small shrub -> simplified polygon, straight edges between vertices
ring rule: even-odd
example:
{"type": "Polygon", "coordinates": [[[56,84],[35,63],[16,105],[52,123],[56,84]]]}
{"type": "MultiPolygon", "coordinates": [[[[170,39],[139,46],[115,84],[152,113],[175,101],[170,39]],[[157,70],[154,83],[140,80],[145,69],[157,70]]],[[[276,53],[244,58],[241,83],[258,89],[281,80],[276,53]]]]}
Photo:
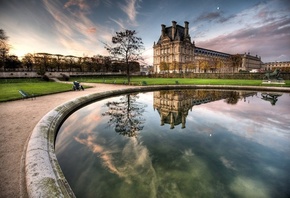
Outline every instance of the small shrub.
{"type": "Polygon", "coordinates": [[[69,76],[65,75],[66,74],[61,74],[62,76],[62,80],[65,81],[69,81],[69,76]]]}
{"type": "Polygon", "coordinates": [[[49,77],[47,75],[43,75],[41,79],[44,81],[49,81],[49,77]]]}
{"type": "Polygon", "coordinates": [[[45,69],[41,67],[41,68],[38,69],[36,73],[39,75],[44,76],[46,72],[45,69]]]}

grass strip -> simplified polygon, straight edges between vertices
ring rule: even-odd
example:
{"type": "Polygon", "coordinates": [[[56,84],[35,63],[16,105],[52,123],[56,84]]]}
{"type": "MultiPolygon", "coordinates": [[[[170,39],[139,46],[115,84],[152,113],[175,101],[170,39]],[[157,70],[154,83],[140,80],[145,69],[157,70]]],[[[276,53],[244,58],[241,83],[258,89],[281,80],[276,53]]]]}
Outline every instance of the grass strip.
{"type": "MultiPolygon", "coordinates": [[[[198,85],[230,85],[251,86],[263,86],[290,87],[290,80],[286,80],[284,85],[278,84],[262,84],[262,80],[258,80],[236,79],[205,79],[183,78],[159,78],[137,77],[132,77],[130,80],[132,85],[142,85],[142,82],[145,81],[147,85],[172,85],[177,83],[187,85],[187,84],[198,85]]],[[[125,84],[127,83],[127,79],[123,77],[76,77],[69,79],[72,81],[76,80],[80,82],[99,83],[120,84],[125,84]]]]}
{"type": "MultiPolygon", "coordinates": [[[[48,82],[33,78],[28,79],[0,79],[0,102],[21,99],[22,97],[18,91],[23,90],[29,94],[33,94],[36,96],[38,96],[56,93],[68,91],[72,90],[72,84],[67,84],[54,82],[50,81],[48,82]]],[[[262,84],[262,80],[256,80],[234,79],[203,79],[181,78],[159,78],[137,77],[131,77],[131,85],[140,85],[145,84],[141,82],[146,82],[147,85],[172,85],[177,83],[187,85],[187,84],[200,85],[229,85],[252,86],[267,86],[286,87],[290,87],[290,80],[286,80],[284,85],[266,84],[262,84]]],[[[76,78],[70,78],[70,82],[76,80],[80,82],[96,83],[121,84],[127,84],[127,78],[121,77],[80,77],[76,78]]],[[[85,88],[89,88],[86,85],[85,88]]]]}
{"type": "Polygon", "coordinates": [[[38,96],[50,94],[55,93],[63,92],[67,91],[72,90],[72,84],[68,84],[53,82],[47,82],[35,79],[30,81],[20,79],[16,79],[8,81],[1,79],[0,84],[0,102],[12,100],[21,99],[22,97],[20,93],[19,94],[19,90],[23,90],[29,94],[33,94],[37,97],[38,96]]]}

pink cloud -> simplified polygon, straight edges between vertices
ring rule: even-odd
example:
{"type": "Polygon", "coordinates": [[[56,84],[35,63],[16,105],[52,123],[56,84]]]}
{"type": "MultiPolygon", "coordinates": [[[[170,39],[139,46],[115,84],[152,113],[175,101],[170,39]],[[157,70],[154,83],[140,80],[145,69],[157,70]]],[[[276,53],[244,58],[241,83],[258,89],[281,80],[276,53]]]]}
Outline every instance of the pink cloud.
{"type": "Polygon", "coordinates": [[[206,40],[202,41],[196,43],[197,46],[215,50],[233,54],[248,52],[252,52],[257,55],[262,57],[262,60],[269,61],[275,61],[274,58],[282,55],[286,53],[289,57],[281,56],[289,60],[290,58],[290,26],[286,24],[290,24],[290,19],[281,20],[272,22],[262,26],[263,27],[247,27],[240,29],[228,34],[223,34],[211,39],[206,40]],[[275,43],[275,45],[272,44],[275,43]]]}
{"type": "Polygon", "coordinates": [[[97,29],[95,27],[91,27],[87,29],[87,33],[91,34],[92,33],[96,33],[97,29]]]}
{"type": "Polygon", "coordinates": [[[89,6],[86,2],[85,0],[70,0],[66,3],[65,3],[64,7],[67,8],[69,8],[73,6],[77,6],[80,10],[85,11],[89,10],[89,6]]]}

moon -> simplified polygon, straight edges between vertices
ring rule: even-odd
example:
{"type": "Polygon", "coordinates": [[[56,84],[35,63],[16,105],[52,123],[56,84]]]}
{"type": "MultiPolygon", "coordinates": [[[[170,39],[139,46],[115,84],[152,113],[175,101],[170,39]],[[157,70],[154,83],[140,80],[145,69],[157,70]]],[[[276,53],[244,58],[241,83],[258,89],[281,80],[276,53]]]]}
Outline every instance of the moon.
{"type": "Polygon", "coordinates": [[[219,10],[219,7],[217,7],[217,10],[219,10]]]}

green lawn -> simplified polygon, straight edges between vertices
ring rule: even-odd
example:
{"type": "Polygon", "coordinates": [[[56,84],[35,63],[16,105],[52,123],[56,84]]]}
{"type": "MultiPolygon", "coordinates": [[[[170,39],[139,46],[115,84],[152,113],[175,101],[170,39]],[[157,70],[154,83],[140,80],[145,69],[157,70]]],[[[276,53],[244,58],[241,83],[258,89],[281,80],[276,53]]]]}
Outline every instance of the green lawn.
{"type": "MultiPolygon", "coordinates": [[[[177,80],[179,84],[183,84],[208,85],[234,85],[255,86],[278,86],[280,87],[281,85],[274,85],[262,84],[262,80],[256,80],[234,79],[205,79],[173,78],[159,78],[137,77],[132,77],[130,81],[131,81],[131,84],[136,85],[140,85],[144,80],[149,85],[171,85],[176,84],[177,80]]],[[[127,79],[123,77],[103,77],[105,78],[97,77],[79,77],[77,78],[72,78],[70,79],[71,81],[76,80],[80,82],[102,83],[108,83],[112,84],[113,83],[120,84],[127,83],[127,79]]],[[[287,80],[285,85],[281,86],[290,87],[290,80],[287,80]]]]}
{"type": "MultiPolygon", "coordinates": [[[[0,79],[0,102],[18,99],[21,99],[22,97],[18,91],[22,90],[30,94],[33,94],[37,96],[55,93],[69,91],[72,89],[72,84],[66,84],[62,83],[41,81],[40,79],[0,79]]],[[[143,80],[148,85],[165,85],[176,84],[176,80],[180,84],[210,85],[244,85],[251,86],[281,86],[290,87],[290,80],[287,80],[285,85],[262,85],[260,80],[252,80],[230,79],[198,79],[176,78],[159,78],[137,77],[132,77],[130,82],[134,85],[142,85],[143,80]]],[[[80,82],[100,83],[121,84],[127,83],[127,79],[123,77],[108,77],[104,78],[98,77],[79,77],[77,78],[70,78],[70,82],[76,80],[80,82]]]]}
{"type": "Polygon", "coordinates": [[[49,94],[61,92],[72,90],[72,84],[66,84],[62,83],[50,82],[42,81],[38,79],[0,79],[0,102],[18,99],[22,98],[21,94],[17,91],[22,90],[29,94],[33,94],[36,96],[44,95],[49,94]]]}

